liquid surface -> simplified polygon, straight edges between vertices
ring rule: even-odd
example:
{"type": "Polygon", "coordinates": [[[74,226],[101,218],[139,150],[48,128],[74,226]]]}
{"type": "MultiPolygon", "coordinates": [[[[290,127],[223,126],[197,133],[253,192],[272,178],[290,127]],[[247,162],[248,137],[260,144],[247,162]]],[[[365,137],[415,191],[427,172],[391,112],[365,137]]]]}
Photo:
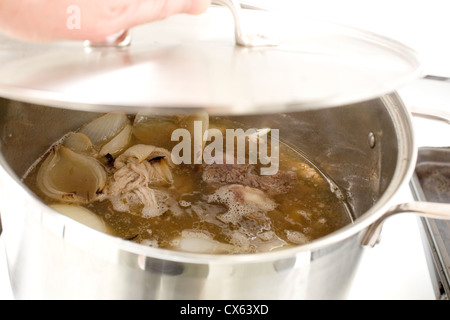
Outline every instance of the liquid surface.
{"type": "MultiPolygon", "coordinates": [[[[119,199],[110,196],[118,177],[117,161],[123,150],[113,157],[110,153],[97,159],[105,169],[108,183],[97,200],[84,203],[74,203],[89,210],[102,220],[112,235],[149,246],[193,252],[227,254],[265,252],[307,243],[339,229],[352,222],[344,200],[334,186],[299,153],[283,143],[279,143],[279,169],[276,175],[268,176],[259,175],[263,164],[182,164],[161,168],[165,171],[168,167],[173,180],[168,182],[160,181],[145,184],[145,190],[151,190],[157,203],[155,208],[147,208],[135,199],[144,196],[135,189],[131,191],[133,196],[125,196],[122,187],[119,199]]],[[[162,121],[160,126],[137,126],[135,116],[128,116],[130,123],[134,123],[133,134],[127,146],[150,145],[170,151],[177,142],[171,141],[170,136],[176,126],[169,126],[162,121]]],[[[25,184],[49,205],[65,203],[46,195],[37,182],[40,169],[48,155],[44,155],[24,178],[25,184]]],[[[209,129],[214,128],[224,132],[225,128],[241,128],[240,124],[219,118],[209,118],[209,129]]],[[[146,161],[147,167],[156,166],[165,158],[160,155],[146,161]]],[[[62,143],[56,142],[53,151],[62,143]]]]}

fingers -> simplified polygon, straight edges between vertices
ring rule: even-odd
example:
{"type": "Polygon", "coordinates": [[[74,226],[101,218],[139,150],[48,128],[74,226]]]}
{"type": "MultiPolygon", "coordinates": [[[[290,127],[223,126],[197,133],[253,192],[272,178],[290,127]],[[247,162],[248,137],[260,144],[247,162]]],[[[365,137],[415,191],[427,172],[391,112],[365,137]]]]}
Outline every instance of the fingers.
{"type": "Polygon", "coordinates": [[[190,4],[189,7],[185,13],[189,14],[193,14],[195,15],[200,14],[206,11],[206,10],[211,4],[211,0],[189,0],[190,4]]]}
{"type": "Polygon", "coordinates": [[[124,29],[128,29],[138,25],[164,19],[172,15],[181,13],[192,14],[199,14],[206,11],[212,0],[83,0],[43,0],[39,1],[31,0],[0,0],[0,31],[14,37],[30,41],[40,42],[60,40],[84,40],[101,41],[107,37],[124,29]],[[77,10],[67,10],[70,8],[77,8],[77,10]]]}
{"type": "Polygon", "coordinates": [[[129,6],[126,19],[128,28],[145,23],[164,19],[170,16],[183,13],[190,14],[199,14],[204,12],[211,3],[211,0],[140,0],[129,6]]]}
{"type": "MultiPolygon", "coordinates": [[[[135,26],[164,19],[172,15],[185,13],[188,14],[199,14],[205,11],[211,3],[211,0],[112,0],[97,0],[97,3],[102,4],[99,8],[100,12],[89,13],[87,31],[83,32],[83,36],[85,40],[100,41],[110,35],[125,29],[129,29],[135,26]]],[[[83,0],[91,3],[93,0],[83,0]]]]}

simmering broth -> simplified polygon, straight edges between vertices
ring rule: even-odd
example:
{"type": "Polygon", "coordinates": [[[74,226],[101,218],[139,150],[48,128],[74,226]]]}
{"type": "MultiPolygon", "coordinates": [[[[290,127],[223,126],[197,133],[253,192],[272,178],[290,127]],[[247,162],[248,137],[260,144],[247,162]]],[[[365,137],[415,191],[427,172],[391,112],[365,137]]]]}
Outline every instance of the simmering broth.
{"type": "Polygon", "coordinates": [[[218,134],[231,129],[243,128],[241,124],[218,117],[210,117],[204,114],[176,116],[129,115],[111,113],[94,120],[73,133],[69,133],[56,142],[48,152],[32,166],[24,178],[24,183],[46,203],[66,215],[101,231],[148,246],[194,252],[223,254],[264,252],[306,243],[326,235],[350,223],[351,217],[344,198],[337,187],[299,152],[275,138],[270,129],[246,131],[245,138],[249,148],[245,150],[244,163],[237,164],[238,142],[230,149],[225,148],[228,140],[217,143],[218,134]],[[186,158],[186,149],[177,155],[193,162],[176,164],[172,152],[180,145],[180,140],[171,141],[173,132],[180,128],[191,134],[200,133],[203,139],[192,139],[189,144],[194,152],[186,158]],[[259,142],[257,155],[261,155],[261,146],[267,146],[269,154],[278,153],[276,171],[269,175],[260,174],[269,165],[261,158],[252,163],[251,141],[259,142]],[[215,148],[211,155],[225,163],[207,164],[197,150],[204,151],[215,142],[222,147],[223,153],[215,148]],[[197,131],[195,124],[201,124],[197,131]],[[217,136],[211,137],[213,131],[217,136]]]}

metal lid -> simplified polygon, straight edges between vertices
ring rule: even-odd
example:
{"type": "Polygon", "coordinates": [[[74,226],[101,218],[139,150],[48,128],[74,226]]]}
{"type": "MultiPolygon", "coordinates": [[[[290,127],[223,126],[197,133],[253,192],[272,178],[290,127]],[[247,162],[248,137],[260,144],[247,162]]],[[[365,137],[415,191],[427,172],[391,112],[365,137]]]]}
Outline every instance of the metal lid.
{"type": "Polygon", "coordinates": [[[231,8],[235,19],[227,8],[214,6],[201,16],[178,15],[159,22],[151,23],[131,30],[132,42],[127,38],[123,46],[84,46],[76,42],[61,42],[49,44],[28,44],[6,39],[0,39],[0,97],[71,108],[101,111],[124,107],[128,110],[137,111],[143,108],[202,108],[213,114],[247,114],[267,112],[279,112],[336,106],[374,98],[393,91],[406,82],[420,76],[420,65],[413,50],[397,42],[371,33],[321,21],[257,10],[246,10],[234,7],[237,1],[221,0],[231,8]],[[265,35],[252,37],[256,33],[265,35]]]}

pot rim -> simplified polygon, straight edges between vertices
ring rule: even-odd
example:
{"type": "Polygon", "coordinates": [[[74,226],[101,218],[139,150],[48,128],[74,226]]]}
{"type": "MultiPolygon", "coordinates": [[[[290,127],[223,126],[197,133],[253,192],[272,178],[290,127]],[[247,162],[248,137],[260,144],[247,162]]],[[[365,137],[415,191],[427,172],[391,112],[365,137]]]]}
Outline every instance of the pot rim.
{"type": "Polygon", "coordinates": [[[393,93],[380,97],[390,114],[395,126],[398,142],[398,152],[397,163],[394,174],[385,192],[373,206],[352,223],[330,234],[306,244],[269,252],[231,255],[227,254],[204,254],[149,247],[113,236],[94,230],[58,213],[47,205],[29,189],[21,181],[8,165],[2,154],[0,154],[0,165],[10,178],[20,186],[32,200],[36,204],[44,207],[49,210],[42,210],[42,214],[47,214],[59,222],[63,231],[59,233],[63,238],[65,233],[72,226],[82,229],[91,234],[98,240],[125,251],[141,256],[175,262],[188,263],[228,264],[245,263],[251,263],[280,260],[303,254],[308,254],[313,251],[341,242],[363,231],[383,216],[393,205],[394,198],[398,190],[408,183],[413,174],[417,157],[417,149],[413,133],[413,128],[411,116],[397,93],[393,93]]]}

